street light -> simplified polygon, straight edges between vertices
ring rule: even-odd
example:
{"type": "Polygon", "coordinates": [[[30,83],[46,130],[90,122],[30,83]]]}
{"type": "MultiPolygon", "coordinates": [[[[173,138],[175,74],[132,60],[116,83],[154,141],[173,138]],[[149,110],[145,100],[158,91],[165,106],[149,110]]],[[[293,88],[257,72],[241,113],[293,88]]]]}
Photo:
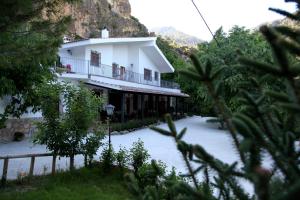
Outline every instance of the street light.
{"type": "Polygon", "coordinates": [[[110,122],[110,116],[112,116],[115,108],[116,107],[110,104],[109,104],[105,106],[105,109],[107,113],[107,122],[108,126],[109,142],[109,151],[110,153],[111,143],[111,137],[110,122]]]}
{"type": "Polygon", "coordinates": [[[108,116],[114,115],[113,114],[115,108],[116,107],[110,104],[109,104],[105,106],[105,110],[106,110],[108,116]]]}

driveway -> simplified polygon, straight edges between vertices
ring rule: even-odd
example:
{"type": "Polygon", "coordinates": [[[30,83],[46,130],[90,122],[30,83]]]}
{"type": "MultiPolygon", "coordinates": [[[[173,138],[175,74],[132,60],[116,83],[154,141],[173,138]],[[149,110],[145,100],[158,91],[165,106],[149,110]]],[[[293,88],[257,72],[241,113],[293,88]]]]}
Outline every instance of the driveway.
{"type": "MultiPolygon", "coordinates": [[[[178,130],[188,127],[187,133],[183,139],[188,142],[194,144],[199,144],[205,148],[209,152],[217,158],[228,163],[232,163],[238,160],[238,156],[233,147],[233,143],[228,132],[223,130],[219,130],[216,124],[206,123],[207,118],[203,118],[198,116],[194,116],[176,121],[176,126],[178,130]]],[[[116,152],[120,146],[130,149],[132,143],[136,141],[140,138],[144,143],[152,159],[160,160],[167,164],[168,170],[175,166],[177,172],[184,173],[186,172],[186,168],[172,138],[161,135],[147,128],[146,128],[123,135],[112,136],[112,143],[116,152]]],[[[14,142],[6,144],[0,144],[0,156],[34,153],[43,153],[47,152],[46,147],[41,145],[34,145],[29,139],[21,142],[14,142]]],[[[8,179],[15,179],[19,172],[29,172],[30,159],[15,159],[9,161],[8,179]]],[[[52,159],[53,158],[48,157],[44,158],[37,158],[35,167],[34,174],[45,174],[50,172],[52,159]]],[[[64,170],[68,169],[68,159],[62,158],[57,161],[57,169],[64,170]]],[[[75,161],[76,168],[77,167],[83,166],[83,156],[76,156],[75,161]]],[[[251,186],[247,183],[243,182],[244,187],[246,187],[249,192],[253,192],[251,186]]],[[[0,174],[2,174],[3,161],[0,161],[0,174]]],[[[101,147],[95,157],[98,160],[101,151],[101,147]]],[[[167,128],[166,123],[158,126],[162,128],[167,128]]],[[[270,163],[266,162],[268,167],[270,163]]]]}

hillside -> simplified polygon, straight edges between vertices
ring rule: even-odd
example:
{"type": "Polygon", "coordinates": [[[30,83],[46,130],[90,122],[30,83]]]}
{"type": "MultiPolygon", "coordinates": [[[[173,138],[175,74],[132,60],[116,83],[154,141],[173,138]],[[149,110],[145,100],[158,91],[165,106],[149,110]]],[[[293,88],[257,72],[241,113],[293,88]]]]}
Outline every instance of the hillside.
{"type": "Polygon", "coordinates": [[[161,27],[159,28],[155,28],[150,31],[157,33],[155,34],[158,35],[164,38],[165,39],[173,41],[179,46],[183,46],[194,47],[198,46],[196,45],[205,41],[193,36],[189,35],[180,31],[179,31],[172,27],[161,27]]]}
{"type": "Polygon", "coordinates": [[[68,35],[72,38],[80,38],[99,37],[100,31],[104,26],[108,28],[110,32],[111,37],[140,37],[149,35],[147,28],[131,15],[131,6],[128,0],[82,0],[75,4],[69,5],[71,4],[62,5],[61,12],[62,15],[71,15],[73,20],[71,24],[68,29],[68,35]]]}

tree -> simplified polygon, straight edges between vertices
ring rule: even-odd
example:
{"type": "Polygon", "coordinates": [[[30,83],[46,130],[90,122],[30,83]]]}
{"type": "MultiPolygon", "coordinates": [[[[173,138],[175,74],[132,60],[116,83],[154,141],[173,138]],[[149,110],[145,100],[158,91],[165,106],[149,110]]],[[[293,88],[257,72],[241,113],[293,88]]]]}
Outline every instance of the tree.
{"type": "Polygon", "coordinates": [[[97,120],[98,115],[103,105],[103,98],[98,97],[88,89],[82,86],[78,88],[67,84],[59,84],[55,82],[55,83],[44,84],[44,86],[39,88],[37,92],[41,102],[41,109],[43,113],[44,120],[38,123],[38,133],[35,139],[35,143],[44,144],[54,155],[63,156],[70,156],[70,168],[72,169],[74,165],[74,155],[79,154],[86,154],[86,165],[89,158],[89,163],[101,144],[101,140],[104,136],[103,131],[100,127],[100,125],[97,120]],[[65,105],[65,112],[61,115],[59,107],[60,104],[65,105]]]}
{"type": "MultiPolygon", "coordinates": [[[[257,31],[252,31],[243,27],[234,26],[227,35],[221,28],[216,32],[215,36],[218,42],[218,43],[214,40],[208,43],[199,44],[197,55],[201,63],[205,63],[208,59],[214,67],[216,69],[224,68],[222,72],[219,75],[218,80],[222,82],[221,89],[223,98],[229,110],[233,112],[242,109],[242,108],[238,101],[240,97],[240,89],[251,90],[253,89],[252,77],[262,77],[264,74],[255,69],[246,69],[239,64],[238,56],[246,55],[253,59],[259,59],[265,62],[272,63],[272,52],[270,47],[267,42],[263,39],[263,35],[257,31]]],[[[207,88],[198,84],[195,95],[198,97],[199,101],[203,102],[205,110],[203,110],[204,113],[213,112],[213,108],[212,99],[209,97],[207,88]]],[[[270,79],[270,77],[266,77],[267,83],[271,83],[272,86],[281,85],[280,80],[276,79],[270,79]]]]}
{"type": "MultiPolygon", "coordinates": [[[[178,148],[181,153],[188,170],[186,177],[190,178],[192,184],[178,182],[168,183],[167,189],[176,194],[175,199],[240,199],[247,200],[254,199],[265,200],[274,199],[278,200],[291,199],[298,199],[300,195],[300,182],[299,147],[300,133],[299,124],[300,118],[299,114],[300,108],[300,86],[299,82],[300,64],[296,59],[300,52],[300,35],[299,30],[285,26],[264,26],[259,29],[271,47],[273,54],[271,62],[261,59],[246,58],[244,54],[239,54],[238,62],[243,66],[243,70],[256,70],[261,73],[266,74],[272,79],[282,79],[283,87],[265,87],[265,82],[259,77],[252,75],[253,85],[251,90],[240,89],[239,103],[243,106],[243,109],[232,112],[228,109],[219,85],[224,83],[224,79],[219,80],[220,75],[225,68],[216,68],[209,59],[203,64],[195,54],[191,57],[194,67],[188,70],[182,71],[183,75],[197,81],[207,89],[216,111],[224,120],[232,139],[234,147],[240,159],[233,163],[225,163],[216,158],[199,145],[187,143],[182,139],[186,132],[186,128],[180,131],[177,130],[170,116],[166,116],[168,131],[154,126],[152,129],[164,135],[174,138],[178,148]],[[241,179],[249,181],[254,187],[254,195],[250,196],[240,184],[241,179]],[[271,168],[264,167],[262,161],[266,153],[274,163],[271,168]],[[205,177],[203,182],[198,182],[197,175],[202,171],[205,177]],[[216,191],[213,194],[207,191],[216,191]]],[[[278,9],[271,9],[293,20],[300,21],[300,9],[294,14],[278,9]]],[[[160,190],[154,188],[151,192],[144,195],[151,199],[156,199],[155,197],[160,196],[160,190]]],[[[296,0],[289,0],[297,4],[297,8],[300,8],[300,2],[296,0]]],[[[237,84],[243,81],[239,80],[237,84]]]]}
{"type": "Polygon", "coordinates": [[[36,101],[37,97],[33,96],[35,88],[46,79],[52,79],[52,73],[50,69],[53,65],[56,58],[57,52],[59,47],[62,42],[62,38],[67,26],[71,19],[60,14],[59,8],[65,3],[71,3],[77,0],[2,0],[0,4],[0,56],[0,99],[6,96],[11,97],[5,108],[3,113],[0,113],[0,127],[3,127],[5,121],[8,116],[18,117],[27,110],[28,107],[32,106],[34,107],[40,103],[36,101]]]}

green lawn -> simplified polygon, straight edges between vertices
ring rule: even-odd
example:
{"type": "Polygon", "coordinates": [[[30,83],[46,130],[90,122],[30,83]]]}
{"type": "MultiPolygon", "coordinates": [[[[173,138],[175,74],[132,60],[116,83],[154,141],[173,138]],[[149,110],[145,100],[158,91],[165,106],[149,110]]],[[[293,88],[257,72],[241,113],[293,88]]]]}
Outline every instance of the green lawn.
{"type": "Polygon", "coordinates": [[[26,181],[21,183],[17,181],[9,182],[5,188],[0,189],[0,200],[120,200],[133,199],[133,198],[128,191],[124,182],[121,174],[117,171],[104,175],[99,168],[91,169],[86,169],[84,168],[71,173],[60,173],[53,177],[49,176],[35,177],[30,182],[26,181]]]}

